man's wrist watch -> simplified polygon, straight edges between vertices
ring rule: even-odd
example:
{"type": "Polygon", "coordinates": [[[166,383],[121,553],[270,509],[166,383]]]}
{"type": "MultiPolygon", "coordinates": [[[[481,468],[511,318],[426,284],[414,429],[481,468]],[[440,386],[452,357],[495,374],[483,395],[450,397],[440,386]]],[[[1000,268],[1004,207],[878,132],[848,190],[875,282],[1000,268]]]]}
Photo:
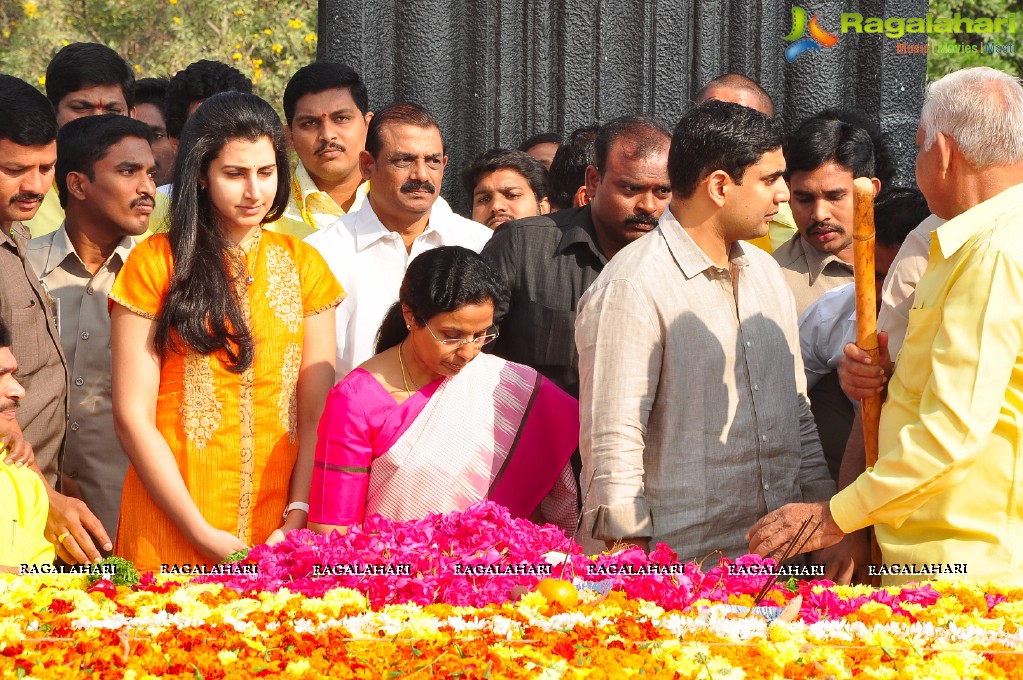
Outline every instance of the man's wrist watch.
{"type": "Polygon", "coordinates": [[[308,513],[310,507],[308,503],[304,502],[300,502],[296,501],[291,503],[284,509],[283,514],[283,519],[286,520],[289,514],[293,510],[300,510],[304,511],[308,513]]]}

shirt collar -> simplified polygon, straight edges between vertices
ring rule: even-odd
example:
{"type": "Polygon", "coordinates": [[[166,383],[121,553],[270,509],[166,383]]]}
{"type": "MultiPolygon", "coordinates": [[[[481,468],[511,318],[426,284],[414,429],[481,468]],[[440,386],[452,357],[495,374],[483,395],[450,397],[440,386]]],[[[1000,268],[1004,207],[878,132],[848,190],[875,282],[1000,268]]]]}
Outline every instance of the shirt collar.
{"type": "Polygon", "coordinates": [[[573,216],[568,224],[557,247],[557,254],[562,254],[575,245],[580,244],[588,247],[604,265],[608,260],[599,246],[592,220],[592,213],[589,205],[579,209],[578,215],[573,216]]]}
{"type": "MultiPolygon", "coordinates": [[[[347,213],[331,198],[329,194],[319,189],[303,164],[299,161],[295,169],[294,175],[299,188],[302,206],[307,206],[310,197],[315,195],[319,200],[326,202],[318,207],[318,212],[340,216],[347,213]]],[[[364,181],[358,187],[355,194],[356,198],[353,208],[360,203],[360,199],[365,197],[369,190],[369,181],[364,181]]]]}
{"type": "MultiPolygon", "coordinates": [[[[371,202],[367,200],[361,209],[351,214],[353,221],[352,225],[356,246],[356,251],[362,251],[388,236],[391,232],[380,220],[374,210],[371,202]]],[[[438,245],[445,245],[447,241],[443,214],[431,209],[430,219],[423,233],[418,238],[422,238],[434,234],[438,245]]]]}
{"type": "Polygon", "coordinates": [[[14,221],[9,229],[0,229],[0,244],[8,244],[16,249],[15,236],[19,237],[26,242],[30,236],[27,228],[20,222],[14,221]]]}
{"type": "MultiPolygon", "coordinates": [[[[72,244],[66,230],[66,223],[62,222],[58,230],[50,234],[50,246],[45,264],[42,271],[38,273],[40,278],[45,277],[71,257],[85,270],[85,267],[72,244]]],[[[127,258],[130,251],[135,244],[135,240],[129,236],[124,236],[107,259],[107,263],[118,261],[123,265],[127,258]]]]}
{"type": "Polygon", "coordinates": [[[798,242],[806,260],[809,274],[809,285],[813,286],[826,267],[833,262],[838,263],[841,267],[846,268],[852,271],[852,265],[845,262],[833,254],[823,252],[815,248],[806,241],[801,234],[797,234],[798,242]]]}
{"type": "Polygon", "coordinates": [[[989,229],[993,220],[1000,214],[1010,209],[1016,210],[1023,199],[1023,184],[1018,184],[1009,188],[947,221],[935,229],[934,233],[943,257],[947,260],[982,229],[989,229]]]}
{"type": "MultiPolygon", "coordinates": [[[[691,279],[709,269],[720,269],[695,242],[674,216],[668,207],[662,215],[659,221],[657,229],[661,232],[672,255],[686,278],[691,279]]],[[[745,252],[743,243],[738,241],[732,244],[729,254],[729,260],[732,265],[743,267],[748,266],[749,262],[745,252]]]]}

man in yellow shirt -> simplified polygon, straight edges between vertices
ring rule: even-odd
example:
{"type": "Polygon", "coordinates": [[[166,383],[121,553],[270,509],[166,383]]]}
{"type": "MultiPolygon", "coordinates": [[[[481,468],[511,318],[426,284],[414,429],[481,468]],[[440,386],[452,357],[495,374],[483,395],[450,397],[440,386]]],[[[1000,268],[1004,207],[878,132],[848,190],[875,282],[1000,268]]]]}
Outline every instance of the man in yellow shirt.
{"type": "MultiPolygon", "coordinates": [[[[44,538],[49,502],[42,478],[29,467],[6,462],[7,446],[0,443],[0,573],[18,573],[20,564],[49,564],[54,560],[54,547],[44,538]]],[[[6,326],[0,320],[0,419],[6,432],[8,423],[16,427],[15,415],[18,403],[25,395],[24,389],[14,376],[17,364],[11,351],[12,338],[6,326]]]]}
{"type": "Polygon", "coordinates": [[[287,123],[287,135],[300,160],[292,177],[291,193],[285,216],[266,228],[302,238],[328,226],[341,216],[360,209],[370,186],[364,181],[359,165],[359,154],[364,150],[369,122],[374,114],[369,111],[367,90],[358,73],[346,65],[332,62],[315,62],[298,70],[290,80],[283,95],[283,107],[287,123]]]}
{"type": "MultiPolygon", "coordinates": [[[[878,463],[826,503],[790,504],[762,518],[749,532],[750,550],[767,555],[788,543],[806,518],[821,527],[803,549],[825,548],[864,526],[874,525],[884,564],[871,567],[887,583],[954,576],[1023,584],[1023,307],[1023,141],[1023,88],[1014,77],[983,66],[955,72],[929,86],[918,130],[917,180],[934,214],[949,221],[935,229],[928,268],[917,286],[907,334],[882,412],[878,463]]],[[[884,351],[879,365],[866,367],[855,398],[879,393],[891,363],[884,351]]],[[[847,346],[846,356],[862,358],[853,346],[847,346]]]]}

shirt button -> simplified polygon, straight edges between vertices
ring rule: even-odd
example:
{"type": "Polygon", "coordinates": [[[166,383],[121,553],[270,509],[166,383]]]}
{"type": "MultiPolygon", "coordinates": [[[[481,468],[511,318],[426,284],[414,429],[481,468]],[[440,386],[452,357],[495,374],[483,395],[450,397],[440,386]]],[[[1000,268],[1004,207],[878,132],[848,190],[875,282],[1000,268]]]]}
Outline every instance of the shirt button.
{"type": "Polygon", "coordinates": [[[744,344],[748,347],[750,347],[752,346],[752,342],[750,341],[748,341],[744,344]]]}
{"type": "Polygon", "coordinates": [[[756,391],[760,390],[759,389],[759,386],[755,384],[753,386],[753,390],[756,391]]]}
{"type": "Polygon", "coordinates": [[[83,386],[85,381],[83,380],[85,379],[80,376],[75,378],[75,385],[81,387],[79,386],[83,386]]]}
{"type": "Polygon", "coordinates": [[[86,291],[88,295],[93,295],[94,293],[94,289],[92,286],[88,286],[86,291]]]}
{"type": "Polygon", "coordinates": [[[84,340],[88,340],[90,336],[89,331],[85,331],[81,333],[81,339],[84,340]]]}
{"type": "Polygon", "coordinates": [[[71,424],[70,429],[73,431],[77,431],[79,428],[79,424],[76,422],[71,424]]]}
{"type": "Polygon", "coordinates": [[[761,440],[763,441],[767,441],[767,439],[766,435],[761,435],[761,440]]]}
{"type": "Polygon", "coordinates": [[[769,484],[765,483],[763,487],[765,491],[769,491],[770,487],[769,484]]]}

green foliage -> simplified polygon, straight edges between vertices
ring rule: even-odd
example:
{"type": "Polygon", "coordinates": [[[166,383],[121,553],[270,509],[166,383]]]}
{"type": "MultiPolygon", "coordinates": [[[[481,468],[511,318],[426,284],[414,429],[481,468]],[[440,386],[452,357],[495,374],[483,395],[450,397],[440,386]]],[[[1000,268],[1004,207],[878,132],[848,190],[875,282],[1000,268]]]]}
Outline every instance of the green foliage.
{"type": "Polygon", "coordinates": [[[225,557],[222,563],[224,564],[241,562],[246,559],[251,549],[247,547],[232,553],[225,557]]]}
{"type": "Polygon", "coordinates": [[[933,15],[952,17],[955,13],[964,18],[1008,18],[1015,15],[1015,33],[982,33],[936,34],[929,37],[930,52],[928,56],[928,81],[934,80],[953,71],[973,66],[986,66],[1019,76],[1023,71],[1023,16],[1020,3],[1007,0],[931,0],[929,10],[933,15]],[[1006,53],[992,54],[983,52],[985,44],[1014,45],[1015,51],[1006,53]]]}
{"type": "MultiPolygon", "coordinates": [[[[97,566],[113,566],[115,569],[115,574],[109,578],[115,585],[128,586],[134,586],[140,584],[140,576],[133,563],[126,559],[120,557],[112,556],[100,561],[97,566]]],[[[91,585],[102,578],[106,578],[105,574],[91,573],[86,575],[87,585],[91,585]]]]}
{"type": "Polygon", "coordinates": [[[63,45],[78,41],[103,42],[119,52],[134,67],[137,77],[167,76],[200,59],[216,59],[236,67],[253,80],[256,92],[280,109],[283,89],[294,70],[315,59],[317,42],[316,29],[316,3],[309,0],[276,0],[272,2],[188,0],[38,0],[31,2],[0,0],[0,72],[16,75],[43,89],[46,64],[63,45]]]}

